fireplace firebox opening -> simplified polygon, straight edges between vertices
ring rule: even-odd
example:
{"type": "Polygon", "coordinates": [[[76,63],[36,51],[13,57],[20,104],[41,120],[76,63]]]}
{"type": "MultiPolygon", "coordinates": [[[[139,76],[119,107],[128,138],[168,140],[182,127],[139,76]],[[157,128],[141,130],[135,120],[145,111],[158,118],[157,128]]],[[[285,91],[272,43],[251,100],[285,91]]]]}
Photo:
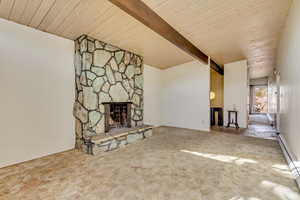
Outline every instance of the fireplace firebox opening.
{"type": "Polygon", "coordinates": [[[103,104],[105,108],[105,116],[104,114],[105,120],[105,131],[106,133],[113,129],[127,128],[131,128],[131,102],[105,102],[103,104]]]}

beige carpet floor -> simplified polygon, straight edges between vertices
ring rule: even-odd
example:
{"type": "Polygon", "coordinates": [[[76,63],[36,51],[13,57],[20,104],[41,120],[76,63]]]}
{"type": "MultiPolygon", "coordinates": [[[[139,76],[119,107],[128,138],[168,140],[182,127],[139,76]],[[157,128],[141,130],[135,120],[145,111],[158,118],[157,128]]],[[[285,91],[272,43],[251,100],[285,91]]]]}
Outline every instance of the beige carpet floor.
{"type": "Polygon", "coordinates": [[[151,138],[130,145],[124,148],[97,156],[90,156],[74,150],[38,159],[17,165],[0,169],[0,200],[6,200],[89,200],[174,200],[300,200],[299,192],[286,164],[279,146],[277,142],[272,140],[266,140],[236,135],[220,133],[210,133],[165,127],[157,130],[151,138]]]}
{"type": "Polygon", "coordinates": [[[249,123],[247,131],[245,131],[244,135],[267,139],[275,139],[276,141],[276,132],[277,132],[275,128],[271,126],[269,121],[267,115],[263,114],[253,114],[249,115],[249,123]]]}

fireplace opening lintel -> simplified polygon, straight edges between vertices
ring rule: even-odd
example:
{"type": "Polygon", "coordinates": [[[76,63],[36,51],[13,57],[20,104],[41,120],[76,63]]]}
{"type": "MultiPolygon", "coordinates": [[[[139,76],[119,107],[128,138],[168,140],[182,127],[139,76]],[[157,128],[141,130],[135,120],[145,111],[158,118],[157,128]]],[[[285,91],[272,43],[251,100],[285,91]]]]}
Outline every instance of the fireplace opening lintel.
{"type": "Polygon", "coordinates": [[[105,104],[103,105],[108,104],[134,104],[131,102],[102,102],[102,104],[105,104]]]}

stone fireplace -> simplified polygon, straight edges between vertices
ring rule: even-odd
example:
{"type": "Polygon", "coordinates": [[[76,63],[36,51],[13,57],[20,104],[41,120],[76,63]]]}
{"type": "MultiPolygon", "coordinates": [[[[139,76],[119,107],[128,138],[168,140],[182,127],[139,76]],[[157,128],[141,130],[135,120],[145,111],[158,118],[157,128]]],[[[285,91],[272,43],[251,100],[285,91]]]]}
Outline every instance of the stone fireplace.
{"type": "Polygon", "coordinates": [[[76,147],[88,151],[94,151],[93,147],[96,147],[94,140],[111,134],[111,130],[139,127],[143,125],[143,61],[142,57],[131,52],[119,48],[95,39],[86,35],[81,35],[75,42],[75,92],[74,115],[76,119],[76,147]]]}
{"type": "Polygon", "coordinates": [[[131,102],[105,102],[103,104],[105,108],[104,116],[105,128],[105,133],[106,133],[114,129],[127,128],[131,128],[131,102]]]}

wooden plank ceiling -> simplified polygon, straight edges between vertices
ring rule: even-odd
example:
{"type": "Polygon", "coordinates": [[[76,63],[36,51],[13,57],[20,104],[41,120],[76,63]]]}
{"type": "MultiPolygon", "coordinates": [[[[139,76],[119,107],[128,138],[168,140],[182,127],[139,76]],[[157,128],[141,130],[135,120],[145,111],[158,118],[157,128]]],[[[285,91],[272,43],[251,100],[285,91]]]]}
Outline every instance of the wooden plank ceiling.
{"type": "MultiPolygon", "coordinates": [[[[164,38],[172,43],[176,46],[204,64],[208,64],[209,57],[189,41],[164,20],[150,8],[141,0],[130,0],[126,1],[122,0],[108,0],[139,21],[164,38]]],[[[218,65],[210,58],[210,67],[219,73],[223,75],[224,71],[222,67],[218,65]]]]}
{"type": "MultiPolygon", "coordinates": [[[[218,64],[222,65],[226,63],[248,58],[250,70],[250,76],[254,78],[266,76],[272,69],[274,65],[274,60],[277,44],[292,0],[229,0],[223,1],[215,0],[142,0],[174,28],[206,54],[212,57],[218,64]]],[[[0,0],[0,17],[66,38],[73,39],[84,33],[96,38],[134,52],[144,56],[145,63],[162,69],[193,60],[193,58],[130,16],[107,0],[0,0]]]]}

